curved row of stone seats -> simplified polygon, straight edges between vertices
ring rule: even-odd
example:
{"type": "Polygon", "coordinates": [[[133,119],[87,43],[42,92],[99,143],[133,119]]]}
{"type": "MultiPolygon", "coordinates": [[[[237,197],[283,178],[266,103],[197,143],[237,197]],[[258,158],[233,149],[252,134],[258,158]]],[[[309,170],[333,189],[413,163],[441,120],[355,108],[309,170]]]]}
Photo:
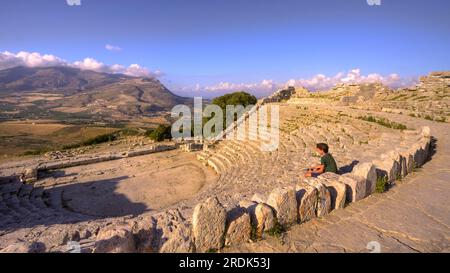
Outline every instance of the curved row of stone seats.
{"type": "MultiPolygon", "coordinates": [[[[323,137],[323,139],[316,139],[312,136],[315,133],[314,128],[308,128],[307,132],[302,132],[302,137],[297,138],[297,134],[294,134],[286,136],[283,134],[281,135],[280,148],[279,146],[277,157],[272,157],[272,161],[276,161],[280,158],[282,159],[286,157],[280,157],[280,155],[284,155],[287,153],[295,153],[295,152],[299,153],[304,152],[305,149],[308,149],[308,145],[312,147],[318,142],[322,140],[330,143],[331,144],[336,144],[329,138],[323,137]],[[289,143],[287,144],[292,146],[289,147],[285,147],[285,143],[289,143]],[[284,147],[286,151],[281,151],[284,147]],[[301,141],[304,144],[300,144],[301,141]]],[[[242,142],[245,143],[247,149],[252,147],[252,142],[246,140],[242,142]]],[[[199,159],[205,158],[204,156],[200,154],[199,159]]],[[[262,144],[256,144],[258,149],[262,144]]],[[[338,145],[332,145],[335,147],[339,147],[338,145]]],[[[340,151],[338,148],[334,150],[340,151]]],[[[321,135],[318,132],[317,135],[321,135]]]]}
{"type": "MultiPolygon", "coordinates": [[[[124,221],[102,226],[99,231],[88,240],[79,240],[86,252],[206,252],[219,249],[226,245],[240,244],[250,240],[254,230],[259,237],[279,226],[286,228],[294,224],[307,222],[317,217],[322,217],[334,210],[343,209],[345,205],[362,199],[374,193],[380,167],[371,162],[357,164],[352,172],[340,176],[328,173],[322,175],[317,178],[297,179],[292,186],[275,188],[266,195],[256,195],[250,200],[241,200],[238,206],[229,206],[225,208],[216,197],[209,198],[195,206],[191,217],[184,218],[179,210],[173,210],[155,215],[144,215],[124,221]]],[[[409,160],[418,165],[423,164],[427,159],[431,150],[431,140],[426,128],[419,132],[410,132],[409,139],[415,139],[417,143],[404,150],[409,153],[409,160]]],[[[2,185],[0,189],[5,193],[22,196],[41,196],[43,191],[35,188],[23,187],[19,183],[6,186],[2,185]]],[[[16,211],[12,215],[8,210],[7,215],[14,222],[14,216],[20,215],[21,211],[16,211]]],[[[1,205],[5,203],[0,201],[0,212],[5,214],[1,205]]],[[[397,160],[402,161],[401,156],[397,160]]]]}
{"type": "Polygon", "coordinates": [[[392,177],[402,172],[406,175],[411,172],[410,167],[403,170],[404,166],[413,165],[421,166],[429,157],[432,145],[428,127],[421,130],[407,133],[416,137],[416,145],[400,150],[409,155],[403,159],[398,150],[393,150],[386,155],[381,155],[379,159],[390,163],[381,165],[377,158],[372,162],[360,163],[354,167],[352,172],[342,175],[326,173],[316,178],[308,178],[296,183],[295,187],[289,187],[277,188],[265,197],[258,196],[249,201],[241,201],[238,207],[234,207],[227,210],[221,205],[217,198],[209,198],[196,206],[193,213],[191,226],[192,232],[192,238],[187,238],[194,244],[196,252],[205,252],[215,249],[219,249],[226,245],[243,243],[249,240],[252,230],[256,230],[259,237],[266,232],[274,229],[278,224],[286,228],[293,224],[306,222],[316,217],[321,217],[335,210],[344,208],[346,204],[358,201],[371,195],[375,192],[377,181],[385,175],[379,171],[386,171],[392,177]]]}
{"type": "Polygon", "coordinates": [[[215,148],[203,151],[197,154],[197,159],[209,166],[211,166],[217,173],[221,173],[231,168],[236,165],[238,161],[247,162],[260,158],[263,158],[265,155],[260,151],[259,142],[247,141],[242,142],[235,140],[223,140],[217,144],[215,148]]]}
{"type": "MultiPolygon", "coordinates": [[[[360,130],[361,139],[350,139],[348,133],[337,130],[332,134],[333,130],[329,129],[327,124],[319,123],[319,126],[310,126],[307,131],[306,128],[300,128],[290,134],[281,133],[280,138],[280,144],[277,151],[270,153],[263,153],[260,151],[261,141],[251,141],[247,139],[243,141],[236,140],[234,141],[224,140],[217,143],[215,148],[199,154],[198,159],[204,162],[221,174],[218,184],[230,184],[251,177],[266,184],[264,176],[270,175],[278,180],[289,180],[290,177],[298,176],[304,168],[312,164],[319,159],[315,156],[315,145],[321,139],[314,139],[315,135],[323,135],[323,140],[329,142],[336,138],[347,139],[346,143],[350,148],[346,149],[339,147],[331,142],[333,153],[336,153],[336,157],[339,165],[342,166],[350,165],[357,155],[362,158],[361,151],[366,151],[370,148],[377,152],[382,152],[378,146],[373,144],[366,144],[362,150],[358,145],[353,145],[354,142],[365,142],[369,135],[360,130]],[[238,164],[235,163],[238,158],[244,158],[243,162],[238,164]],[[212,158],[208,164],[207,159],[212,158]],[[270,169],[270,174],[266,172],[270,169]]],[[[385,140],[378,140],[379,143],[385,140]]]]}
{"type": "Polygon", "coordinates": [[[378,159],[374,160],[374,163],[377,168],[378,176],[383,178],[392,183],[412,172],[417,168],[419,168],[425,164],[429,159],[432,147],[432,142],[428,127],[424,127],[421,131],[415,132],[415,137],[413,132],[410,133],[416,141],[410,146],[397,147],[397,149],[384,154],[378,159]]]}
{"type": "Polygon", "coordinates": [[[0,185],[0,213],[5,217],[1,217],[0,222],[0,229],[5,229],[12,228],[16,226],[32,226],[48,222],[55,222],[58,217],[63,219],[67,222],[76,221],[87,219],[87,217],[67,210],[61,204],[62,196],[53,191],[46,191],[41,187],[35,187],[31,184],[24,184],[18,181],[0,185]]]}
{"type": "MultiPolygon", "coordinates": [[[[252,229],[256,228],[258,235],[262,236],[267,231],[275,227],[275,223],[280,222],[284,225],[288,225],[292,222],[304,222],[316,217],[325,215],[334,209],[342,208],[343,204],[357,201],[373,193],[376,181],[373,177],[374,165],[359,163],[352,172],[338,177],[328,174],[315,179],[307,179],[297,182],[294,192],[296,202],[294,207],[292,190],[281,188],[276,190],[265,198],[260,198],[258,202],[242,201],[240,207],[226,209],[225,227],[206,229],[218,238],[222,237],[227,245],[248,241],[252,229]],[[288,196],[289,202],[280,202],[278,196],[288,196]],[[292,211],[297,211],[297,217],[293,216],[292,211]]],[[[151,251],[195,251],[199,252],[221,247],[221,243],[206,243],[211,241],[206,238],[212,238],[211,234],[203,234],[198,227],[203,225],[200,220],[196,220],[195,225],[183,222],[177,223],[175,231],[163,231],[165,240],[157,239],[156,246],[151,246],[151,251]]],[[[241,182],[247,179],[261,179],[261,176],[251,176],[253,170],[261,171],[260,175],[273,179],[268,173],[280,173],[285,170],[279,166],[272,166],[269,172],[267,167],[261,167],[261,165],[270,166],[270,161],[266,160],[260,161],[254,153],[247,156],[253,159],[253,165],[248,164],[248,168],[235,168],[231,170],[236,177],[229,176],[229,181],[233,183],[241,182]]],[[[238,158],[240,154],[248,148],[245,142],[229,142],[223,141],[218,146],[224,145],[221,150],[228,151],[222,155],[228,155],[229,159],[238,158]]],[[[107,240],[108,235],[98,238],[97,242],[93,243],[95,251],[102,251],[100,245],[107,240]]],[[[130,245],[129,238],[133,238],[134,243],[140,240],[135,240],[137,235],[132,228],[128,234],[133,234],[133,236],[124,236],[122,240],[128,240],[126,245],[130,245]]],[[[135,248],[117,248],[120,250],[141,249],[136,245],[135,248]]],[[[419,138],[419,134],[411,133],[412,139],[419,138]]],[[[413,157],[424,159],[424,157],[414,153],[413,157]]],[[[289,148],[284,147],[280,153],[288,152],[289,148]]],[[[144,231],[151,234],[154,229],[144,231]]],[[[291,161],[295,161],[302,156],[298,156],[291,161]]],[[[228,187],[219,183],[218,187],[228,187]]],[[[244,160],[240,167],[248,162],[244,160]]],[[[215,215],[224,215],[216,211],[215,215]]],[[[278,151],[274,155],[280,156],[278,151]]],[[[425,145],[424,152],[428,149],[425,145]]]]}
{"type": "MultiPolygon", "coordinates": [[[[341,176],[328,173],[320,176],[316,179],[312,178],[306,179],[298,184],[293,193],[293,189],[276,189],[269,195],[265,204],[259,200],[259,204],[252,202],[241,202],[251,215],[250,219],[254,219],[251,223],[256,226],[256,229],[261,236],[263,231],[273,228],[276,221],[283,225],[288,226],[297,222],[304,222],[310,220],[315,217],[323,216],[333,210],[343,208],[344,204],[358,201],[374,193],[376,184],[378,177],[378,167],[372,163],[363,163],[355,167],[352,173],[341,176]]],[[[415,164],[423,164],[426,160],[430,152],[431,141],[426,132],[430,131],[425,127],[418,135],[421,140],[416,147],[411,148],[409,152],[418,160],[415,164]]],[[[241,225],[248,225],[248,222],[241,225]]],[[[241,231],[246,229],[242,227],[241,231]]],[[[236,230],[236,226],[232,229],[236,230]]]]}

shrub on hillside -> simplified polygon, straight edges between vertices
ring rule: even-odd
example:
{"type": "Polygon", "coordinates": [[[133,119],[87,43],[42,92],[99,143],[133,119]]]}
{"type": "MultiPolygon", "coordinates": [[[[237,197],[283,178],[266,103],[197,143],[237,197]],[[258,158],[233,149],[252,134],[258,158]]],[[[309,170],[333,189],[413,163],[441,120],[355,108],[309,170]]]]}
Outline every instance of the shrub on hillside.
{"type": "Polygon", "coordinates": [[[224,95],[213,99],[212,104],[218,105],[220,107],[225,111],[227,105],[242,105],[245,107],[249,105],[253,105],[257,103],[257,98],[254,96],[245,92],[241,91],[242,92],[236,92],[224,95]]]}
{"type": "MultiPolygon", "coordinates": [[[[255,105],[257,102],[257,98],[254,96],[245,92],[241,91],[240,92],[236,92],[228,94],[215,98],[212,100],[212,104],[214,104],[220,107],[223,111],[223,120],[224,128],[227,126],[226,121],[226,107],[229,105],[235,106],[242,105],[244,108],[250,105],[255,105]]],[[[204,119],[204,124],[205,123],[211,119],[212,118],[206,118],[208,119],[204,119]]],[[[238,116],[235,116],[234,120],[237,120],[238,116]]]]}
{"type": "Polygon", "coordinates": [[[166,139],[171,139],[171,126],[169,125],[160,125],[155,129],[148,130],[146,135],[151,139],[158,142],[162,141],[166,139]]]}

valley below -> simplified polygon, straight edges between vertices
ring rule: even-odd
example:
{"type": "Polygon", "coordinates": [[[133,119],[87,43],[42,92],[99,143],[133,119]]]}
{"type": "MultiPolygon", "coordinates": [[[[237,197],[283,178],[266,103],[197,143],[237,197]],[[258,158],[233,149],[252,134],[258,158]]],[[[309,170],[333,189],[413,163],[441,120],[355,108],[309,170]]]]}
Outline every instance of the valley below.
{"type": "Polygon", "coordinates": [[[75,145],[103,135],[109,134],[123,130],[138,130],[141,134],[146,130],[156,128],[159,124],[170,124],[170,109],[177,104],[191,105],[191,99],[178,96],[172,93],[157,80],[150,78],[139,78],[120,75],[94,72],[65,67],[33,68],[19,67],[0,71],[0,162],[7,161],[20,156],[38,155],[49,151],[58,150],[66,146],[75,145]]]}

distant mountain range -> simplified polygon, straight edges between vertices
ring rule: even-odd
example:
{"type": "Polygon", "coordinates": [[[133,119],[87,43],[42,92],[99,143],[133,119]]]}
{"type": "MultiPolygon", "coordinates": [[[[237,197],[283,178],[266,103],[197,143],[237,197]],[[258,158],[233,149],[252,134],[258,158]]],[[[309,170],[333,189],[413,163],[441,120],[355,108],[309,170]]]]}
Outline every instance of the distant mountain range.
{"type": "Polygon", "coordinates": [[[44,118],[51,118],[52,113],[62,113],[74,115],[94,115],[106,118],[117,119],[128,119],[138,116],[153,116],[167,113],[174,106],[178,104],[192,104],[192,99],[181,97],[174,94],[156,79],[150,78],[140,78],[119,74],[102,73],[67,67],[44,67],[38,68],[16,67],[0,71],[0,115],[3,119],[14,118],[44,118]],[[28,114],[32,109],[32,117],[28,114]]]}

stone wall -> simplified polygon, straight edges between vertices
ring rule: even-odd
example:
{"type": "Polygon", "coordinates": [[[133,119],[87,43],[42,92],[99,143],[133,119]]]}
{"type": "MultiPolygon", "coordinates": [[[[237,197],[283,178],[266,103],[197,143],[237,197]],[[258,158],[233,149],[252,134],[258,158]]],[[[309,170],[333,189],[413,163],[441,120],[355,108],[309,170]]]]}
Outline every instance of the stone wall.
{"type": "Polygon", "coordinates": [[[39,172],[63,169],[72,167],[92,164],[120,159],[145,155],[172,150],[178,147],[175,145],[168,144],[166,145],[155,145],[138,149],[134,149],[122,152],[101,154],[97,155],[85,155],[81,156],[64,158],[59,160],[49,161],[37,163],[25,164],[22,166],[15,168],[11,168],[8,170],[2,170],[0,177],[0,184],[4,181],[10,181],[22,177],[22,181],[28,183],[33,183],[37,181],[39,172]]]}
{"type": "Polygon", "coordinates": [[[263,103],[272,103],[281,102],[285,100],[289,100],[296,92],[296,91],[295,87],[289,87],[286,89],[280,90],[271,95],[266,98],[263,99],[263,103]]]}

